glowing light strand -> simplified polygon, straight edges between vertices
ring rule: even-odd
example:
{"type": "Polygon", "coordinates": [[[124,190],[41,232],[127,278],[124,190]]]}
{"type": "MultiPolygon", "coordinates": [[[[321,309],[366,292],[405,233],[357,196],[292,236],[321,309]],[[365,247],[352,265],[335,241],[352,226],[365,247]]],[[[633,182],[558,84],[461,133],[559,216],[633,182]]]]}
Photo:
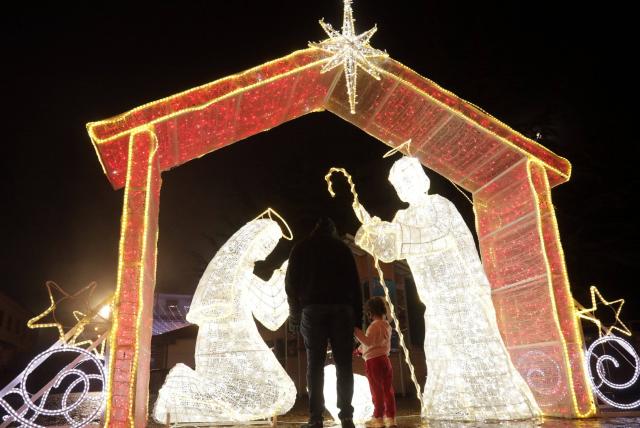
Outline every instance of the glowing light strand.
{"type": "MultiPolygon", "coordinates": [[[[395,327],[399,339],[399,343],[403,351],[405,362],[408,365],[411,379],[416,389],[416,396],[420,402],[422,409],[423,405],[421,388],[416,376],[414,367],[410,359],[410,353],[405,343],[404,336],[399,326],[400,325],[395,313],[395,308],[391,300],[388,289],[385,282],[383,273],[379,265],[379,259],[373,254],[374,264],[378,274],[380,284],[383,289],[385,299],[389,307],[392,323],[395,327]]],[[[332,167],[326,175],[325,180],[328,186],[328,190],[331,196],[336,197],[332,187],[331,176],[334,172],[338,172],[344,175],[349,184],[351,192],[354,198],[352,205],[358,219],[364,224],[371,218],[359,201],[358,195],[355,189],[355,185],[350,174],[343,168],[332,167]]]]}
{"type": "Polygon", "coordinates": [[[586,352],[586,366],[592,388],[596,395],[606,403],[619,409],[629,410],[640,407],[640,399],[630,403],[620,403],[608,398],[601,388],[605,385],[612,389],[621,390],[629,388],[635,384],[640,374],[640,358],[634,349],[628,342],[621,338],[612,334],[596,339],[591,345],[586,352]],[[614,356],[609,354],[597,355],[594,351],[597,346],[606,344],[612,346],[617,344],[633,358],[633,373],[629,381],[622,383],[616,383],[609,380],[604,366],[605,362],[611,363],[615,368],[619,368],[620,364],[614,356]],[[591,365],[592,358],[595,358],[595,366],[598,379],[594,376],[591,365]]]}
{"type": "Polygon", "coordinates": [[[326,63],[321,70],[322,74],[342,65],[343,68],[351,113],[355,114],[357,91],[357,68],[361,69],[377,80],[381,79],[378,68],[371,62],[369,58],[384,58],[389,57],[387,53],[371,47],[369,41],[377,30],[376,26],[359,35],[355,34],[353,11],[351,5],[353,0],[344,0],[342,32],[337,32],[331,25],[320,19],[319,23],[329,38],[317,43],[310,42],[308,46],[320,49],[331,54],[326,63]]]}
{"type": "Polygon", "coordinates": [[[99,414],[103,411],[105,399],[104,388],[106,382],[103,361],[88,350],[74,346],[67,346],[58,342],[52,347],[36,356],[29,364],[20,376],[16,386],[7,386],[0,397],[0,404],[8,414],[3,417],[4,426],[12,422],[17,422],[25,426],[33,428],[40,428],[46,426],[36,423],[37,418],[63,416],[71,428],[83,427],[94,421],[99,414]],[[28,391],[29,376],[43,363],[56,354],[77,354],[75,360],[60,371],[47,386],[37,394],[33,394],[28,391]],[[77,377],[64,389],[60,409],[51,409],[46,407],[47,401],[52,391],[60,387],[64,380],[73,376],[77,377]],[[79,421],[71,413],[87,402],[94,402],[90,410],[79,421]],[[24,404],[17,412],[10,403],[4,399],[10,395],[18,395],[24,404]],[[78,398],[73,403],[68,404],[70,395],[79,384],[83,387],[78,398]],[[92,380],[100,386],[99,391],[89,394],[90,386],[92,380]],[[81,369],[88,365],[86,370],[91,369],[96,373],[87,373],[81,369]],[[32,412],[31,416],[27,417],[28,412],[32,412]]]}

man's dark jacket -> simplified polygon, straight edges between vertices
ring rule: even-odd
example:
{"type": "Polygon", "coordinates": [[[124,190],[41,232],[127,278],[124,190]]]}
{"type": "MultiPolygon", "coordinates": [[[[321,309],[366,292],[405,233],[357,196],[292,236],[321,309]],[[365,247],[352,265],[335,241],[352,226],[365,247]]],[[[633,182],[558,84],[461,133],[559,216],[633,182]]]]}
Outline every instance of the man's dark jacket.
{"type": "Polygon", "coordinates": [[[318,304],[347,304],[353,307],[355,317],[354,326],[361,327],[362,321],[362,297],[356,265],[350,249],[337,235],[333,224],[330,220],[329,223],[319,223],[309,237],[300,242],[292,249],[285,279],[285,284],[290,310],[290,323],[295,325],[299,324],[302,309],[307,305],[318,304]]]}

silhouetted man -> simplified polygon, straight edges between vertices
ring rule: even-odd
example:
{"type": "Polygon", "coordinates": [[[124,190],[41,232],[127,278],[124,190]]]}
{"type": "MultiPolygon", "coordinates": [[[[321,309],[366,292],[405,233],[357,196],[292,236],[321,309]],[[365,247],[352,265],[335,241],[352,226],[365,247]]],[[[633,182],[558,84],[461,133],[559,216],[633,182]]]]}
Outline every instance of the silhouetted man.
{"type": "Polygon", "coordinates": [[[353,327],[361,327],[362,311],[362,299],[356,265],[349,247],[338,238],[334,222],[329,218],[321,218],[310,235],[295,246],[291,252],[285,281],[290,310],[290,325],[299,326],[304,340],[307,356],[307,384],[309,395],[309,417],[308,428],[322,428],[324,405],[323,387],[324,383],[324,368],[328,341],[330,342],[337,373],[337,406],[340,410],[339,415],[343,428],[353,428],[353,408],[351,404],[353,392],[352,352],[353,346],[353,327]]]}

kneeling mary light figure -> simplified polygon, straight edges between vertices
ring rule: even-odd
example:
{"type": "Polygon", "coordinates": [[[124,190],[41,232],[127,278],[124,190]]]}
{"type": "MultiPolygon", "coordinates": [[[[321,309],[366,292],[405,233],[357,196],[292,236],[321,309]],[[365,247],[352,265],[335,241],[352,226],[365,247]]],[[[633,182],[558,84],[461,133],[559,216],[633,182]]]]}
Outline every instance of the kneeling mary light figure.
{"type": "Polygon", "coordinates": [[[260,216],[242,227],[224,244],[210,262],[199,283],[186,319],[199,326],[195,355],[195,371],[183,364],[177,364],[169,373],[161,389],[153,411],[153,418],[162,423],[209,422],[239,422],[265,418],[285,413],[293,406],[296,396],[295,385],[260,336],[253,317],[272,330],[279,328],[288,317],[288,307],[284,286],[284,279],[288,261],[275,271],[269,281],[264,281],[253,274],[254,263],[267,257],[284,235],[278,223],[271,218],[273,211],[269,209],[264,217],[260,216]]]}

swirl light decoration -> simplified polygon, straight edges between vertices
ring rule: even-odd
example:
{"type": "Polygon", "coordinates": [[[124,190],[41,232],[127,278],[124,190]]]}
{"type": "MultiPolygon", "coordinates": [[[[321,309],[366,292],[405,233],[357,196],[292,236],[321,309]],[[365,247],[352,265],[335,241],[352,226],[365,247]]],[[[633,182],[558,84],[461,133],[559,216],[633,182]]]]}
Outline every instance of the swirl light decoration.
{"type": "MultiPolygon", "coordinates": [[[[359,424],[364,423],[372,417],[374,409],[372,398],[368,381],[366,377],[354,373],[354,385],[352,403],[354,409],[353,418],[354,423],[359,424]]],[[[324,367],[324,386],[323,390],[325,399],[325,408],[336,422],[340,422],[339,414],[339,410],[337,406],[337,392],[336,385],[337,381],[335,365],[329,364],[324,367]]]]}
{"type": "Polygon", "coordinates": [[[640,359],[637,353],[631,345],[625,340],[612,334],[610,334],[599,338],[590,345],[586,353],[587,370],[592,386],[593,390],[600,399],[606,403],[619,409],[628,410],[640,407],[640,399],[630,403],[620,403],[609,398],[603,391],[603,387],[608,387],[615,390],[622,390],[627,389],[636,383],[640,374],[640,359]],[[617,383],[610,380],[607,373],[606,363],[616,369],[620,369],[620,362],[615,356],[610,353],[597,354],[596,348],[602,345],[606,345],[615,350],[619,354],[618,358],[623,357],[633,370],[633,373],[628,381],[621,383],[617,383]],[[592,364],[595,364],[595,376],[592,370],[592,364]],[[630,361],[624,354],[621,349],[632,359],[630,361]]]}
{"type": "Polygon", "coordinates": [[[465,421],[525,419],[538,417],[541,412],[528,386],[514,367],[501,338],[491,297],[491,289],[478,255],[472,235],[458,211],[450,201],[438,195],[428,195],[429,181],[418,159],[404,156],[393,164],[389,177],[401,200],[409,203],[409,208],[398,212],[392,222],[385,222],[374,216],[357,231],[356,244],[385,263],[405,258],[411,269],[419,297],[428,309],[425,313],[425,353],[429,372],[423,395],[422,415],[426,418],[465,421]]]}
{"type": "Polygon", "coordinates": [[[515,365],[520,373],[523,373],[524,377],[532,391],[536,393],[538,404],[541,406],[547,402],[553,402],[563,398],[566,393],[562,383],[562,370],[557,362],[544,352],[536,350],[526,352],[519,357],[515,363],[515,365]]]}
{"type": "Polygon", "coordinates": [[[53,425],[61,425],[61,417],[65,421],[64,425],[75,428],[85,426],[94,421],[104,409],[105,398],[104,389],[105,384],[104,361],[89,351],[75,346],[55,345],[34,358],[19,377],[17,384],[10,384],[2,392],[0,396],[0,406],[8,413],[3,417],[4,427],[11,423],[18,423],[22,426],[37,428],[53,425]],[[54,361],[61,354],[75,359],[64,367],[42,390],[35,394],[29,391],[27,385],[31,383],[30,376],[37,368],[50,359],[54,361]],[[61,401],[50,405],[52,395],[62,393],[61,401]],[[72,393],[78,393],[73,402],[69,402],[72,393]],[[12,404],[16,402],[16,397],[22,404],[17,408],[12,404]]]}
{"type": "Polygon", "coordinates": [[[287,261],[273,275],[268,282],[253,275],[254,263],[267,257],[283,235],[277,222],[269,218],[258,218],[246,224],[225,243],[210,262],[199,283],[186,318],[190,322],[199,325],[195,356],[195,371],[183,364],[176,365],[169,373],[161,389],[153,411],[153,416],[159,423],[242,422],[265,418],[285,413],[293,406],[296,396],[295,385],[260,335],[253,317],[272,330],[279,328],[288,317],[288,306],[284,289],[284,279],[287,261]]]}

